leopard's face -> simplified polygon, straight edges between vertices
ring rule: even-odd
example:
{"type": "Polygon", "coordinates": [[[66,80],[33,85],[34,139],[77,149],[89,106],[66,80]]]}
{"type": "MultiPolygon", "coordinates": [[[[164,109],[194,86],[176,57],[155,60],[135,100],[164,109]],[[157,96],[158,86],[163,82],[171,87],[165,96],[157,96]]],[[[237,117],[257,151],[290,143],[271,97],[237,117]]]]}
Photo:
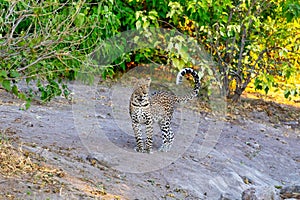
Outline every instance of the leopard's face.
{"type": "Polygon", "coordinates": [[[138,82],[132,95],[132,102],[133,104],[145,106],[149,104],[149,89],[151,81],[150,77],[145,79],[142,79],[138,82]]]}

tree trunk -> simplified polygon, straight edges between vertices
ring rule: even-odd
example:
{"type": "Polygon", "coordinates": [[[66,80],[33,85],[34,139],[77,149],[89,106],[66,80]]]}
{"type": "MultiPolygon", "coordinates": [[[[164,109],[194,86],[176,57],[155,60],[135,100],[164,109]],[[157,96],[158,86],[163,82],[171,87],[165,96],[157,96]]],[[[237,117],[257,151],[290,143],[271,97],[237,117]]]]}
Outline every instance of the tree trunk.
{"type": "Polygon", "coordinates": [[[240,98],[241,95],[245,89],[246,88],[237,87],[234,92],[234,93],[231,98],[232,102],[236,103],[240,98]]]}

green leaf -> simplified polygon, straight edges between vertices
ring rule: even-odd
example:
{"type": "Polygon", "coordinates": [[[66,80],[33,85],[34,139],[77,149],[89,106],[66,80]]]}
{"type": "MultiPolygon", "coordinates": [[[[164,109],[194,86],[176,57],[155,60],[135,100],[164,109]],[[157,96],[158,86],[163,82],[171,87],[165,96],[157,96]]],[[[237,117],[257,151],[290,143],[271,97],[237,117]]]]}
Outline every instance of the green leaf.
{"type": "Polygon", "coordinates": [[[182,58],[185,62],[189,62],[188,61],[190,57],[188,53],[188,48],[184,46],[182,46],[179,50],[178,48],[178,52],[181,56],[182,58]]]}
{"type": "Polygon", "coordinates": [[[255,89],[256,90],[262,90],[262,88],[263,88],[261,84],[262,82],[263,81],[258,78],[256,78],[254,83],[255,89]]]}
{"type": "Polygon", "coordinates": [[[150,26],[150,22],[148,20],[143,23],[143,28],[145,29],[149,27],[150,26]]]}
{"type": "Polygon", "coordinates": [[[280,185],[275,185],[274,187],[277,189],[281,189],[284,188],[280,185]]]}
{"type": "Polygon", "coordinates": [[[126,70],[126,66],[124,62],[120,64],[121,69],[124,71],[126,70]]]}
{"type": "Polygon", "coordinates": [[[291,92],[289,90],[285,90],[284,93],[284,97],[287,98],[291,95],[291,92]]]}
{"type": "Polygon", "coordinates": [[[31,99],[27,99],[25,106],[25,109],[28,110],[31,104],[31,99]]]}
{"type": "Polygon", "coordinates": [[[13,85],[12,90],[13,94],[17,96],[18,96],[18,87],[15,85],[13,85]]]}
{"type": "Polygon", "coordinates": [[[15,70],[11,70],[13,71],[9,71],[11,72],[9,73],[11,78],[16,78],[20,77],[20,74],[15,70]]]}
{"type": "Polygon", "coordinates": [[[209,76],[213,76],[213,70],[211,68],[207,68],[207,71],[209,76]]]}
{"type": "Polygon", "coordinates": [[[85,21],[85,17],[84,13],[79,13],[76,17],[75,21],[74,22],[77,27],[81,27],[84,23],[85,21]]]}
{"type": "Polygon", "coordinates": [[[1,70],[0,73],[0,77],[2,77],[7,78],[7,72],[5,70],[1,70]]]}
{"type": "Polygon", "coordinates": [[[136,28],[138,31],[141,27],[141,21],[140,20],[136,22],[136,28]]]}
{"type": "Polygon", "coordinates": [[[10,91],[11,91],[11,82],[8,80],[3,80],[2,85],[5,90],[10,91]]]}
{"type": "Polygon", "coordinates": [[[26,100],[27,99],[25,94],[23,93],[19,93],[18,96],[18,98],[22,100],[26,100]]]}
{"type": "Polygon", "coordinates": [[[268,94],[269,88],[270,87],[266,85],[264,89],[265,93],[268,94]]]}
{"type": "Polygon", "coordinates": [[[176,68],[180,70],[184,68],[184,64],[185,65],[183,61],[176,58],[173,58],[171,59],[173,64],[176,68]]]}

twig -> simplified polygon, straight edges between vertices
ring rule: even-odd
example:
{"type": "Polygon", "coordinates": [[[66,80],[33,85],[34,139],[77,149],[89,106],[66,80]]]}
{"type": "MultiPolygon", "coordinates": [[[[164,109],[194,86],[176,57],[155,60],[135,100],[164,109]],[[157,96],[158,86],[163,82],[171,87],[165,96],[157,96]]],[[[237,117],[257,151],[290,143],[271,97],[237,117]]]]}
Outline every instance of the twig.
{"type": "Polygon", "coordinates": [[[30,67],[31,66],[32,66],[43,60],[47,59],[52,58],[55,56],[55,52],[57,51],[53,51],[44,56],[40,57],[33,62],[26,66],[21,68],[18,68],[17,71],[18,72],[22,71],[30,67]]]}
{"type": "Polygon", "coordinates": [[[7,43],[9,44],[13,37],[13,35],[15,31],[15,30],[17,27],[23,20],[24,19],[28,17],[35,16],[34,14],[26,14],[19,17],[19,18],[12,28],[11,32],[6,43],[7,43]]]}

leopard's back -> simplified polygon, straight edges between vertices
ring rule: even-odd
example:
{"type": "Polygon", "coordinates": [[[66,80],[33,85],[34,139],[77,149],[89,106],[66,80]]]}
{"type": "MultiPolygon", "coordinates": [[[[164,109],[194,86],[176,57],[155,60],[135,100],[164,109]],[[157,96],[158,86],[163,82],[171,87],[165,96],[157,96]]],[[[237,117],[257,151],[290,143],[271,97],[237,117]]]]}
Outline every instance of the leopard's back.
{"type": "Polygon", "coordinates": [[[177,103],[177,99],[176,95],[173,94],[168,92],[160,91],[162,92],[157,92],[151,95],[150,103],[151,105],[151,112],[152,116],[155,121],[159,121],[167,118],[171,119],[176,105],[177,103]]]}

